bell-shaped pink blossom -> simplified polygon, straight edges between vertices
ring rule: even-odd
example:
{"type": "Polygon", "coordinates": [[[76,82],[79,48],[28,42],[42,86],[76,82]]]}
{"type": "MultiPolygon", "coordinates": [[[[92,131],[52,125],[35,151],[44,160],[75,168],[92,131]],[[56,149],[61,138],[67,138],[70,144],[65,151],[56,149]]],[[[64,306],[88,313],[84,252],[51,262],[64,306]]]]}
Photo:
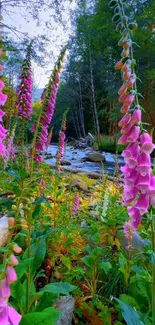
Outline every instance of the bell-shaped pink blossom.
{"type": "Polygon", "coordinates": [[[127,114],[125,113],[129,112],[131,105],[126,106],[128,105],[123,105],[121,108],[121,113],[123,114],[127,114]]]}
{"type": "Polygon", "coordinates": [[[155,195],[155,177],[152,173],[150,176],[150,180],[149,193],[150,196],[155,195]]]}
{"type": "Polygon", "coordinates": [[[131,172],[129,177],[125,177],[125,182],[127,187],[130,188],[135,187],[137,183],[138,176],[138,172],[134,169],[132,169],[132,172],[131,172]]]}
{"type": "Polygon", "coordinates": [[[133,124],[137,124],[137,123],[141,122],[141,110],[137,109],[135,110],[134,111],[132,115],[131,120],[131,121],[133,124]]]}
{"type": "Polygon", "coordinates": [[[126,145],[127,143],[127,135],[124,134],[119,138],[118,143],[118,144],[122,145],[126,145]]]}
{"type": "Polygon", "coordinates": [[[125,114],[121,120],[120,119],[119,125],[120,127],[124,127],[130,122],[131,118],[131,114],[127,114],[129,113],[125,114]]]}
{"type": "Polygon", "coordinates": [[[131,94],[128,94],[125,99],[124,101],[124,105],[128,105],[127,106],[132,104],[134,102],[135,96],[131,94]]]}
{"type": "Polygon", "coordinates": [[[119,97],[119,101],[120,103],[124,103],[125,101],[125,100],[129,94],[130,93],[126,93],[124,94],[119,97]]]}
{"type": "Polygon", "coordinates": [[[133,199],[134,201],[139,191],[136,187],[128,188],[130,187],[125,186],[124,191],[123,200],[125,204],[126,205],[127,205],[133,201],[133,199]]]}
{"type": "Polygon", "coordinates": [[[22,317],[15,309],[9,306],[8,309],[8,320],[10,325],[19,325],[20,322],[22,317]]]}
{"type": "Polygon", "coordinates": [[[138,159],[140,151],[140,148],[138,144],[138,141],[137,141],[133,143],[132,143],[123,151],[122,156],[123,156],[126,163],[127,165],[128,163],[129,168],[134,168],[136,167],[138,163],[138,159]]]}
{"type": "Polygon", "coordinates": [[[5,112],[0,109],[0,122],[4,121],[2,119],[5,114],[5,112]]]}
{"type": "Polygon", "coordinates": [[[130,167],[126,164],[125,166],[121,167],[121,170],[125,177],[129,177],[131,173],[133,170],[134,169],[128,168],[130,167]]]}
{"type": "Polygon", "coordinates": [[[10,296],[11,293],[9,284],[8,283],[7,278],[5,278],[1,281],[0,288],[0,300],[5,299],[3,300],[7,300],[10,296]]]}
{"type": "Polygon", "coordinates": [[[147,154],[151,154],[155,147],[155,146],[152,142],[152,138],[148,133],[144,132],[143,133],[140,138],[141,147],[141,151],[147,153],[147,154]]]}
{"type": "Polygon", "coordinates": [[[150,174],[148,173],[147,175],[143,176],[139,174],[137,179],[136,186],[144,195],[149,189],[150,185],[150,174]]]}
{"type": "Polygon", "coordinates": [[[132,158],[134,154],[135,155],[136,154],[137,156],[137,151],[139,155],[140,149],[138,141],[136,141],[132,143],[128,145],[128,147],[122,152],[122,156],[125,158],[132,158]]]}
{"type": "Polygon", "coordinates": [[[2,125],[0,123],[0,137],[2,140],[6,137],[7,131],[8,130],[4,129],[2,125]]]}
{"type": "Polygon", "coordinates": [[[13,284],[16,280],[17,282],[17,275],[13,267],[11,266],[7,266],[7,271],[6,269],[7,273],[7,280],[9,284],[13,284]]]}
{"type": "Polygon", "coordinates": [[[143,152],[141,153],[140,154],[138,158],[138,163],[137,170],[142,176],[146,176],[150,171],[151,167],[151,162],[150,155],[143,152]]]}
{"type": "Polygon", "coordinates": [[[125,94],[127,91],[127,85],[125,84],[123,84],[120,89],[119,88],[118,94],[121,95],[125,94]]]}
{"type": "Polygon", "coordinates": [[[136,207],[139,211],[141,215],[145,215],[143,214],[147,213],[149,206],[149,197],[148,193],[144,193],[146,194],[140,194],[140,195],[135,205],[135,209],[136,207]]]}
{"type": "Polygon", "coordinates": [[[140,131],[140,127],[138,126],[133,126],[130,130],[127,137],[127,142],[130,143],[134,142],[135,141],[139,138],[140,131]]]}
{"type": "Polygon", "coordinates": [[[140,225],[142,217],[140,213],[139,209],[138,209],[135,207],[129,207],[128,210],[129,215],[132,220],[132,223],[136,229],[139,225],[140,225]]]}
{"type": "Polygon", "coordinates": [[[136,80],[135,78],[131,77],[130,78],[127,82],[127,88],[130,88],[135,84],[136,80]]]}
{"type": "Polygon", "coordinates": [[[131,71],[129,71],[131,70],[127,71],[123,74],[122,79],[125,81],[129,80],[129,79],[131,76],[131,71]]]}
{"type": "Polygon", "coordinates": [[[2,93],[1,91],[0,94],[0,106],[4,106],[7,100],[8,95],[7,97],[7,95],[2,93]]]}
{"type": "Polygon", "coordinates": [[[127,135],[133,126],[133,124],[131,122],[129,123],[121,129],[121,134],[126,134],[127,135]]]}

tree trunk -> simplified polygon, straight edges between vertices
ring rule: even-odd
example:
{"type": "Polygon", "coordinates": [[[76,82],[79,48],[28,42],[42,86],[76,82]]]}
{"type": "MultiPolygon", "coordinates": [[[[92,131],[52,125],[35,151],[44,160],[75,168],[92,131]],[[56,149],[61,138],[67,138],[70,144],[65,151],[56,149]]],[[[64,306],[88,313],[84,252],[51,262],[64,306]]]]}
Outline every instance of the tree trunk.
{"type": "Polygon", "coordinates": [[[79,109],[81,124],[82,133],[84,138],[86,137],[85,128],[84,116],[83,111],[83,102],[82,97],[81,84],[79,79],[78,78],[79,84],[80,99],[79,109]]]}
{"type": "Polygon", "coordinates": [[[98,118],[97,110],[96,101],[95,94],[94,83],[93,70],[92,59],[91,52],[89,49],[89,53],[90,69],[91,82],[92,98],[94,113],[95,121],[96,129],[96,133],[98,144],[100,143],[100,128],[98,118]]]}

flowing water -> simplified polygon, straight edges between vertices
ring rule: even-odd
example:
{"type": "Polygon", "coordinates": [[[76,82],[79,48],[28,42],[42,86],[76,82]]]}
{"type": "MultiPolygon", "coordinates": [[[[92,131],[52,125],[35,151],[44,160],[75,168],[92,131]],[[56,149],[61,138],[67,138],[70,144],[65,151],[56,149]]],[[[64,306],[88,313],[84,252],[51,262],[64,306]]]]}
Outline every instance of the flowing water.
{"type": "MultiPolygon", "coordinates": [[[[75,170],[77,169],[84,172],[95,173],[100,173],[103,167],[106,174],[107,172],[110,176],[114,174],[116,159],[116,155],[111,153],[103,152],[101,153],[103,154],[105,158],[105,163],[104,161],[103,166],[101,163],[89,162],[85,161],[84,163],[82,160],[84,158],[94,151],[91,149],[75,149],[74,147],[67,145],[65,149],[65,151],[64,160],[68,161],[72,164],[69,166],[65,166],[66,169],[71,170],[75,170]]],[[[47,155],[51,154],[53,156],[50,158],[46,159],[46,155],[45,154],[46,163],[52,166],[56,165],[56,155],[58,148],[57,144],[51,144],[48,149],[46,153],[47,155]]],[[[123,158],[122,159],[121,155],[117,155],[119,166],[119,167],[124,165],[123,158]]]]}

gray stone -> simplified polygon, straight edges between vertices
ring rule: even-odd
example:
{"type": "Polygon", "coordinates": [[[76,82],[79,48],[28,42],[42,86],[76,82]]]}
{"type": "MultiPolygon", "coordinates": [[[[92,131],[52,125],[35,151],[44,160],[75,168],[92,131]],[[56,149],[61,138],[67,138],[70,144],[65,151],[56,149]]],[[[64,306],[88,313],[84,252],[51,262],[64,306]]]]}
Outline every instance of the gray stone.
{"type": "Polygon", "coordinates": [[[62,160],[61,163],[62,166],[67,166],[71,165],[71,162],[67,160],[62,160]]]}
{"type": "Polygon", "coordinates": [[[74,187],[80,190],[86,191],[88,188],[87,184],[84,182],[79,178],[80,179],[74,179],[71,184],[71,187],[74,188],[74,187]]]}
{"type": "Polygon", "coordinates": [[[83,228],[87,228],[88,226],[87,222],[86,221],[82,221],[81,224],[82,229],[83,228]]]}
{"type": "Polygon", "coordinates": [[[61,312],[61,315],[59,319],[56,323],[55,325],[71,325],[72,323],[73,312],[74,310],[75,305],[75,301],[73,297],[69,296],[65,296],[56,300],[56,303],[55,301],[54,306],[56,310],[61,312]]]}
{"type": "Polygon", "coordinates": [[[0,247],[2,247],[6,245],[8,238],[9,234],[8,223],[8,218],[4,216],[5,217],[0,218],[0,247]]]}
{"type": "Polygon", "coordinates": [[[83,161],[96,162],[101,162],[105,161],[105,157],[101,154],[98,152],[94,152],[92,153],[91,153],[86,157],[83,158],[83,161]]]}
{"type": "MultiPolygon", "coordinates": [[[[144,249],[145,243],[142,237],[136,232],[133,236],[131,244],[132,246],[132,253],[134,254],[142,252],[140,253],[142,253],[144,249]]],[[[123,247],[126,249],[126,248],[129,244],[128,245],[128,240],[126,238],[124,234],[124,231],[123,230],[119,230],[117,233],[117,237],[123,247]]]]}

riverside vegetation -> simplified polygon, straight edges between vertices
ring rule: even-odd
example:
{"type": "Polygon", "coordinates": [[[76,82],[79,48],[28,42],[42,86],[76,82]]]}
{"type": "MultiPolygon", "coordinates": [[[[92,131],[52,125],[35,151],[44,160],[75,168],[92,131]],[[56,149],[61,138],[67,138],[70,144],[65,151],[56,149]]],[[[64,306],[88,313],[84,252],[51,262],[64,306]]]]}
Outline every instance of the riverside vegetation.
{"type": "MultiPolygon", "coordinates": [[[[6,244],[0,247],[1,254],[0,263],[0,325],[27,325],[34,324],[55,325],[60,318],[61,312],[55,308],[55,301],[62,296],[72,295],[75,300],[75,306],[72,317],[72,324],[114,325],[155,325],[155,226],[154,222],[155,214],[155,180],[154,171],[151,167],[150,155],[155,147],[152,141],[152,135],[148,133],[141,119],[143,109],[139,101],[141,95],[138,91],[138,78],[136,74],[136,61],[134,57],[134,45],[133,38],[137,25],[135,21],[126,15],[128,8],[128,1],[122,0],[110,0],[109,5],[109,10],[114,10],[113,27],[116,22],[116,31],[122,34],[118,44],[122,49],[121,59],[115,64],[115,69],[120,70],[123,84],[118,91],[123,116],[120,121],[121,135],[118,142],[122,147],[125,164],[121,169],[123,175],[119,176],[119,167],[116,163],[116,177],[111,182],[103,172],[97,180],[90,179],[84,174],[77,175],[61,172],[61,163],[63,159],[66,135],[68,110],[63,113],[57,155],[57,163],[55,169],[51,169],[44,161],[44,153],[50,144],[53,130],[52,125],[58,88],[60,83],[60,78],[66,56],[66,48],[62,50],[57,61],[41,98],[41,104],[37,112],[33,115],[32,104],[32,70],[31,65],[33,42],[28,46],[26,56],[22,65],[20,81],[17,91],[16,107],[17,112],[7,124],[7,115],[0,109],[0,153],[1,157],[0,202],[1,218],[8,217],[9,233],[6,244]],[[31,123],[31,145],[27,146],[27,128],[31,123]],[[14,143],[18,143],[18,153],[15,154],[14,143]],[[85,186],[80,188],[78,178],[85,186]],[[3,126],[9,125],[8,130],[3,126]]],[[[1,76],[0,85],[0,106],[4,108],[8,98],[5,92],[5,78],[1,76]]],[[[3,40],[0,44],[1,65],[0,70],[3,71],[3,61],[6,55],[3,40]]]]}

